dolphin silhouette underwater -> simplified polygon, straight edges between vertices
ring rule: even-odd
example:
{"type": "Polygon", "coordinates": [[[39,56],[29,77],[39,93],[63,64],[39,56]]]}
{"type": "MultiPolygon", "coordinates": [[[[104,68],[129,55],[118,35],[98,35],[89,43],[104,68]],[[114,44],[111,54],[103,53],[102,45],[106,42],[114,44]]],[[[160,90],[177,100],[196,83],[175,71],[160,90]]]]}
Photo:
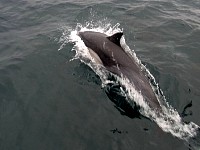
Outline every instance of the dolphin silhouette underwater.
{"type": "Polygon", "coordinates": [[[148,77],[141,71],[141,67],[139,65],[130,54],[127,53],[121,46],[120,41],[124,33],[120,32],[116,33],[111,36],[106,36],[108,35],[98,32],[89,31],[85,31],[83,32],[79,32],[78,34],[88,49],[90,54],[95,61],[97,63],[102,65],[110,72],[120,77],[124,77],[128,79],[135,87],[137,91],[141,93],[146,102],[148,103],[150,107],[156,110],[160,110],[161,108],[159,101],[154,92],[150,84],[148,77]]]}

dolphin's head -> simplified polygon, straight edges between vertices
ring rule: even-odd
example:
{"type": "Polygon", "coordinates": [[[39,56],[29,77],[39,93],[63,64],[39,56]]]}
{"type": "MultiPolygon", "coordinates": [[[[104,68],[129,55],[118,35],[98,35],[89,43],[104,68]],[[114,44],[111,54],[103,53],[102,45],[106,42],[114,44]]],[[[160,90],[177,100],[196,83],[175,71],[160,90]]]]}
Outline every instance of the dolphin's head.
{"type": "MultiPolygon", "coordinates": [[[[103,33],[91,31],[85,31],[83,32],[79,32],[78,34],[79,36],[82,40],[87,48],[89,48],[90,52],[93,51],[91,55],[92,57],[97,56],[95,57],[96,59],[98,55],[98,60],[101,60],[104,66],[117,66],[118,61],[120,63],[122,59],[119,58],[124,55],[126,54],[124,52],[120,45],[120,40],[123,34],[124,33],[120,32],[116,33],[111,36],[109,36],[103,33]]],[[[99,62],[101,61],[97,61],[99,62]]]]}
{"type": "Polygon", "coordinates": [[[107,43],[108,39],[107,40],[107,35],[99,32],[87,31],[83,31],[85,32],[79,32],[78,34],[81,39],[84,43],[86,47],[90,48],[92,50],[98,55],[99,55],[100,58],[103,57],[104,53],[105,53],[106,49],[104,49],[104,43],[107,43]]]}
{"type": "Polygon", "coordinates": [[[108,43],[112,43],[117,45],[117,46],[121,47],[120,42],[122,35],[123,37],[123,32],[118,32],[110,36],[107,36],[106,34],[98,32],[89,31],[86,31],[82,32],[78,32],[78,36],[82,39],[86,46],[89,47],[92,45],[90,44],[95,45],[102,44],[106,42],[108,43]]]}

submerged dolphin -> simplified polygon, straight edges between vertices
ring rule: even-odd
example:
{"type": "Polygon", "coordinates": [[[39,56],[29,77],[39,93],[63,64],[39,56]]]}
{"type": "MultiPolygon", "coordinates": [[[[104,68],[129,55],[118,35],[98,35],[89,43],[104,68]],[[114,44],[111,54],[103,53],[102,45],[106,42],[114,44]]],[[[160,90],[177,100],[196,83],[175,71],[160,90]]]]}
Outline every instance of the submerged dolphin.
{"type": "Polygon", "coordinates": [[[144,98],[151,108],[155,108],[156,110],[160,110],[161,108],[160,104],[149,82],[149,80],[141,70],[141,68],[131,55],[129,54],[121,47],[120,40],[123,34],[124,33],[120,32],[116,33],[111,36],[107,36],[107,35],[102,33],[90,31],[86,31],[84,32],[79,32],[78,34],[84,43],[88,48],[91,55],[95,61],[97,63],[102,65],[109,71],[114,74],[119,76],[120,77],[124,76],[123,77],[127,78],[131,81],[130,82],[134,84],[137,91],[141,93],[144,98]]]}

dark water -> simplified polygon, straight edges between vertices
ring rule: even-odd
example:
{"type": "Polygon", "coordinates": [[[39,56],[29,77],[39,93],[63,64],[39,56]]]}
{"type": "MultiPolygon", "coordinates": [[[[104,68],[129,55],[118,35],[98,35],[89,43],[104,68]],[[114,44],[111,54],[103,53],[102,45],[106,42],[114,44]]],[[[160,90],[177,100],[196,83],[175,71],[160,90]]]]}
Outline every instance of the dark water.
{"type": "Polygon", "coordinates": [[[143,150],[166,150],[170,149],[177,150],[188,150],[187,144],[169,134],[165,133],[153,122],[147,119],[131,119],[120,114],[101,87],[101,83],[97,76],[86,66],[77,61],[68,61],[74,56],[74,52],[71,52],[72,44],[66,44],[62,50],[58,51],[61,44],[58,41],[62,34],[61,28],[74,28],[78,22],[83,23],[89,20],[97,21],[105,19],[113,24],[120,23],[124,31],[126,41],[130,48],[134,49],[138,56],[147,66],[155,77],[166,97],[168,102],[181,113],[186,105],[191,101],[193,105],[189,108],[188,113],[193,112],[183,119],[186,121],[193,121],[200,126],[199,112],[200,100],[200,81],[199,77],[200,73],[200,2],[197,0],[177,0],[169,1],[165,0],[155,1],[68,1],[59,1],[47,0],[49,1],[1,0],[0,3],[0,149],[3,150],[47,150],[85,149],[89,150],[98,149],[117,149],[130,150],[134,149],[143,150]],[[116,127],[119,132],[112,132],[116,127]]]}

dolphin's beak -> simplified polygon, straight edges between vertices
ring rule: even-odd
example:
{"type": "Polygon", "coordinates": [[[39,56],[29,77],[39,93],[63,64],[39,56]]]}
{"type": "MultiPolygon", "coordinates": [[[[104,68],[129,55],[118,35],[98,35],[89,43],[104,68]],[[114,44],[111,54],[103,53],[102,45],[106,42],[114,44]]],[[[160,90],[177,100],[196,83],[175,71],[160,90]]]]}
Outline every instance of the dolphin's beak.
{"type": "Polygon", "coordinates": [[[78,32],[77,34],[81,39],[82,37],[83,32],[78,32]]]}

